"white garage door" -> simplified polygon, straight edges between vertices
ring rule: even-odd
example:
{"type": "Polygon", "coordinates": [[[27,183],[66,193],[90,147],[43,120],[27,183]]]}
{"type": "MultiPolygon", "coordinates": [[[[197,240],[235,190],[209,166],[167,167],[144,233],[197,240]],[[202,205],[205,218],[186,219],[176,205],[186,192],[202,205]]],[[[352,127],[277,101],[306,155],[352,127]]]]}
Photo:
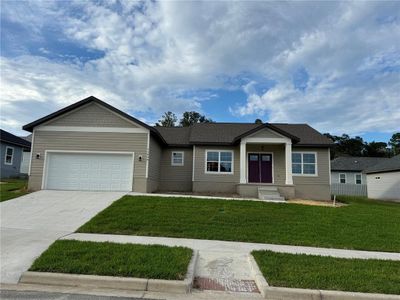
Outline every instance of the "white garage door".
{"type": "Polygon", "coordinates": [[[44,189],[69,190],[109,191],[131,191],[133,179],[133,153],[124,154],[118,153],[113,154],[93,153],[70,153],[48,152],[46,155],[46,163],[44,179],[44,189]]]}

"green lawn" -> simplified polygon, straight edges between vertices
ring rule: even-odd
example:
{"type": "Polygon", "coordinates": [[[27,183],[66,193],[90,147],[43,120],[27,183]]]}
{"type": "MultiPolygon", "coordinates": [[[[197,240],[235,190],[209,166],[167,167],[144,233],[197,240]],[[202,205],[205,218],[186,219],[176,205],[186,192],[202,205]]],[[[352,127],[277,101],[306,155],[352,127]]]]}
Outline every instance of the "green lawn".
{"type": "Polygon", "coordinates": [[[150,196],[124,196],[81,227],[77,232],[136,235],[174,237],[222,240],[282,244],[354,249],[400,252],[400,205],[395,203],[372,201],[366,201],[356,198],[346,198],[350,205],[339,208],[290,204],[267,203],[250,201],[232,201],[209,199],[177,198],[165,198],[150,196]]]}
{"type": "Polygon", "coordinates": [[[148,245],[128,244],[106,243],[68,240],[59,240],[52,244],[31,266],[30,271],[83,274],[130,277],[177,280],[183,280],[186,274],[189,263],[191,259],[192,253],[191,249],[180,247],[170,247],[158,245],[148,245]]]}
{"type": "Polygon", "coordinates": [[[0,182],[6,182],[1,184],[0,185],[0,202],[15,198],[23,195],[28,193],[27,188],[27,180],[19,179],[5,179],[0,182]]]}
{"type": "Polygon", "coordinates": [[[400,261],[394,261],[349,259],[304,255],[300,255],[277,253],[269,251],[253,251],[253,255],[269,285],[279,287],[304,288],[330,290],[337,290],[357,292],[400,294],[400,261]]]}

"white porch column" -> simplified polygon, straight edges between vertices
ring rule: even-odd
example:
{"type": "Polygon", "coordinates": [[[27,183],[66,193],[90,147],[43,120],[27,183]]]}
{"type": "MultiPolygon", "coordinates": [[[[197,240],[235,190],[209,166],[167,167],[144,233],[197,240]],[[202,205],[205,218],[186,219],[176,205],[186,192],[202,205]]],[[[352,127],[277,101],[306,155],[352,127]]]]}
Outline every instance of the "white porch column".
{"type": "Polygon", "coordinates": [[[288,184],[292,185],[293,184],[292,171],[292,146],[291,142],[286,142],[285,145],[285,159],[286,175],[286,179],[285,183],[288,184]]]}
{"type": "Polygon", "coordinates": [[[241,141],[240,146],[240,183],[245,183],[247,182],[246,177],[246,143],[245,141],[241,141]]]}

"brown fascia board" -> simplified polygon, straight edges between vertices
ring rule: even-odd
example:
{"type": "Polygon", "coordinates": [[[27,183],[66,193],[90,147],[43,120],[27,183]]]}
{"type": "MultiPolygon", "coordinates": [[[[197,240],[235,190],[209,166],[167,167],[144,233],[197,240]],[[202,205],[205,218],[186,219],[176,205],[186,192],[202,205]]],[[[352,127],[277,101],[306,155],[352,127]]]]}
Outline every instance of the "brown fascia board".
{"type": "Polygon", "coordinates": [[[266,124],[261,124],[261,125],[242,134],[236,137],[233,141],[233,143],[235,143],[239,141],[241,139],[264,128],[268,128],[281,134],[291,139],[294,143],[298,143],[300,140],[299,138],[288,133],[268,123],[264,123],[266,124]]]}
{"type": "Polygon", "coordinates": [[[22,129],[33,133],[34,126],[35,127],[63,114],[73,110],[91,102],[94,102],[103,106],[118,114],[127,119],[139,124],[147,129],[157,137],[162,143],[167,144],[165,140],[157,130],[143,122],[110,105],[103,101],[93,96],[90,96],[86,98],[48,115],[28,124],[24,125],[22,129]]]}
{"type": "Polygon", "coordinates": [[[292,146],[297,147],[307,147],[324,148],[331,148],[335,147],[335,144],[331,143],[333,144],[296,144],[292,146]]]}

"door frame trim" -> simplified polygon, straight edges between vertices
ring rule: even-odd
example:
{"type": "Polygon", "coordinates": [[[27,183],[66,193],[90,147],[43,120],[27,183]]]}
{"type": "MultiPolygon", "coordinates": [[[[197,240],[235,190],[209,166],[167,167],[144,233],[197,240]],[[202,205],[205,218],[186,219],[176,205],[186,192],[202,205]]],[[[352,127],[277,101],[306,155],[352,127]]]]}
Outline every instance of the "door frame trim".
{"type": "MultiPolygon", "coordinates": [[[[274,152],[253,151],[247,151],[246,154],[246,166],[247,172],[246,170],[247,178],[247,183],[251,183],[249,181],[249,154],[269,154],[271,155],[272,163],[272,183],[261,183],[260,181],[260,184],[274,184],[274,152]]],[[[253,183],[251,184],[257,184],[255,183],[251,182],[253,183]]]]}
{"type": "Polygon", "coordinates": [[[117,155],[121,154],[126,155],[131,155],[132,157],[132,170],[130,178],[131,186],[131,191],[133,191],[133,187],[134,183],[133,184],[134,173],[135,153],[133,152],[115,151],[96,151],[74,150],[45,150],[44,161],[42,173],[42,178],[41,189],[44,190],[47,188],[48,166],[48,158],[49,154],[55,153],[86,154],[106,154],[117,155]]]}

